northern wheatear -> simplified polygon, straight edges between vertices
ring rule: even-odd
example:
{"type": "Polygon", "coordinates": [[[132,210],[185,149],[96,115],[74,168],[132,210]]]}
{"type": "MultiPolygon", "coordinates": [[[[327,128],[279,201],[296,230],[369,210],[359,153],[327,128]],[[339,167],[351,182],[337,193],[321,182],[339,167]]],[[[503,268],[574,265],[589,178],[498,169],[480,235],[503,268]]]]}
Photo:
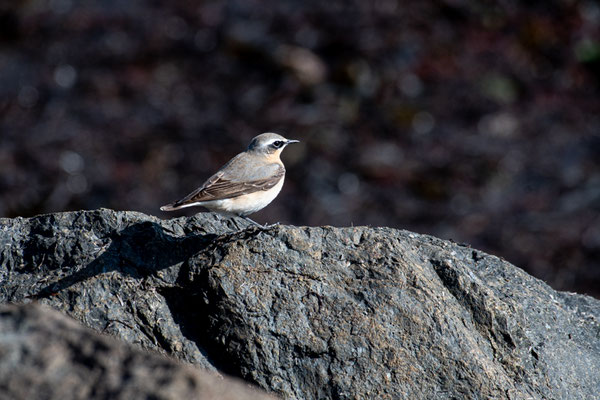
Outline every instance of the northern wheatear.
{"type": "Polygon", "coordinates": [[[223,214],[240,216],[258,225],[247,216],[262,209],[274,200],[282,188],[285,176],[285,169],[280,157],[281,152],[288,144],[298,142],[297,140],[290,140],[274,133],[264,133],[253,138],[246,150],[234,157],[200,187],[183,198],[160,208],[163,211],[170,211],[193,206],[202,206],[211,211],[223,214]]]}

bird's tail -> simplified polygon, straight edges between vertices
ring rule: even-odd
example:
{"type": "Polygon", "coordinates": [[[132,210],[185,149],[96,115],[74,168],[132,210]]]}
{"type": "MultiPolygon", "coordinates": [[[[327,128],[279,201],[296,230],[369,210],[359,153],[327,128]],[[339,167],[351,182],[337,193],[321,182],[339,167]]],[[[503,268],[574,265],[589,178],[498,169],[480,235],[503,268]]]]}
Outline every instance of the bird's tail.
{"type": "Polygon", "coordinates": [[[160,209],[162,211],[173,211],[178,209],[182,207],[176,202],[162,206],[160,209]]]}

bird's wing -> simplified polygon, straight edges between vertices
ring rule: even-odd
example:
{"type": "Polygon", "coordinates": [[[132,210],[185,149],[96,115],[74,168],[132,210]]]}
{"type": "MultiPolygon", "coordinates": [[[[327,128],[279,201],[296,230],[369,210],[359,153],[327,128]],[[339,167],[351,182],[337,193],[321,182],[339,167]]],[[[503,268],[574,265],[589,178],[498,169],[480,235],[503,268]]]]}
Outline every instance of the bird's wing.
{"type": "Polygon", "coordinates": [[[227,172],[219,171],[209,178],[202,186],[183,198],[165,207],[171,209],[179,208],[183,206],[195,203],[207,201],[218,200],[235,197],[259,191],[265,191],[274,187],[282,179],[285,174],[285,169],[282,165],[274,163],[267,166],[273,171],[265,178],[243,181],[238,179],[232,180],[227,172]]]}

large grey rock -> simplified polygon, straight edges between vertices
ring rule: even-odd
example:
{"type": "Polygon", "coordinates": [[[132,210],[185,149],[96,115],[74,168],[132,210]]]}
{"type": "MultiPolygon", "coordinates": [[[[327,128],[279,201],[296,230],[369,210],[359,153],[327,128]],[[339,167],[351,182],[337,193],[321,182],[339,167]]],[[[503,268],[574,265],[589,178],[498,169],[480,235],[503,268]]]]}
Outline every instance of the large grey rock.
{"type": "Polygon", "coordinates": [[[273,398],[237,380],[222,378],[213,373],[203,372],[163,356],[140,350],[107,336],[96,333],[54,310],[38,305],[0,305],[0,398],[14,400],[121,399],[125,400],[146,399],[251,400],[268,400],[273,398]]]}
{"type": "Polygon", "coordinates": [[[29,219],[1,219],[0,248],[0,302],[26,302],[33,298],[62,311],[93,328],[147,348],[157,349],[186,361],[235,375],[287,398],[309,399],[422,398],[593,399],[600,393],[600,301],[585,296],[558,292],[505,261],[473,249],[423,235],[386,228],[304,228],[281,226],[266,230],[251,227],[237,232],[233,222],[208,214],[165,221],[138,213],[101,210],[44,215],[29,219]]]}

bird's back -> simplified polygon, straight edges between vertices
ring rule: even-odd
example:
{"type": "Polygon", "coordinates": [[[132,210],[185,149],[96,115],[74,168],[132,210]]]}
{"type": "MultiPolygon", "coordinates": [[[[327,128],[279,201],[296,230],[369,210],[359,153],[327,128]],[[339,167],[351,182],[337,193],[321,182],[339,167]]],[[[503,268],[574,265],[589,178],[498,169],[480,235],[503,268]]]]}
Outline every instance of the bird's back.
{"type": "MultiPolygon", "coordinates": [[[[284,167],[280,160],[269,160],[269,163],[265,163],[265,156],[254,154],[250,152],[242,152],[234,157],[215,174],[213,176],[219,175],[220,179],[227,180],[233,182],[244,182],[267,179],[276,174],[284,167]]],[[[207,180],[208,184],[212,177],[207,180]]]]}

